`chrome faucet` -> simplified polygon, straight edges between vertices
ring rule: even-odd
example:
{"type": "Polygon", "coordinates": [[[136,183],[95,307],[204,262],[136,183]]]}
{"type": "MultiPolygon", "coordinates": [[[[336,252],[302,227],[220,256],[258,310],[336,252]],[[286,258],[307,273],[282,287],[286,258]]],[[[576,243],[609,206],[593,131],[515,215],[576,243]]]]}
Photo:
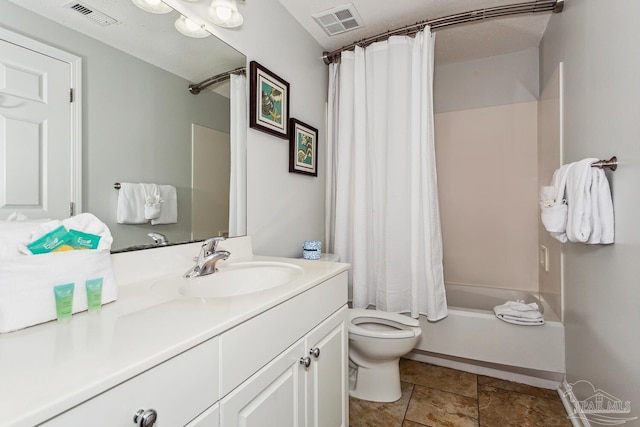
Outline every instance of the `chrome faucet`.
{"type": "Polygon", "coordinates": [[[159,246],[163,246],[168,244],[169,243],[165,235],[155,232],[151,232],[147,234],[147,235],[153,239],[154,243],[154,245],[159,246]]]}
{"type": "Polygon", "coordinates": [[[217,248],[218,244],[226,238],[222,237],[214,237],[204,241],[201,247],[200,252],[198,257],[194,258],[196,265],[184,274],[184,278],[189,278],[208,275],[218,271],[216,265],[218,261],[228,259],[230,252],[222,250],[218,252],[217,248]]]}

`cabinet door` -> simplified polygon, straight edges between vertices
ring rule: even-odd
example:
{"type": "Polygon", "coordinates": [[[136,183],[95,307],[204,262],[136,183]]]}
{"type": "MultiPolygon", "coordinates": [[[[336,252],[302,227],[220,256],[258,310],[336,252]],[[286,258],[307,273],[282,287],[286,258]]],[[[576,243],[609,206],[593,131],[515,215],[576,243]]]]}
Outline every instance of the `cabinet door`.
{"type": "Polygon", "coordinates": [[[347,372],[348,366],[348,340],[346,324],[347,310],[346,305],[308,334],[307,339],[307,350],[312,361],[307,372],[307,427],[348,427],[348,417],[347,372]]]}
{"type": "Polygon", "coordinates": [[[221,426],[229,427],[304,427],[304,421],[305,367],[299,363],[301,358],[306,356],[304,341],[303,339],[286,350],[224,398],[221,402],[221,426]]]}

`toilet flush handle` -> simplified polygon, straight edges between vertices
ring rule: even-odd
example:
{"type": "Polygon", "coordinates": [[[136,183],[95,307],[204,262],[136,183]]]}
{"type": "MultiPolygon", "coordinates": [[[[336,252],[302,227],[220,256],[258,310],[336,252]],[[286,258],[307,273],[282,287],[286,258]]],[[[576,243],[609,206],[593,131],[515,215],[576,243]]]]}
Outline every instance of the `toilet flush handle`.
{"type": "Polygon", "coordinates": [[[317,347],[310,349],[309,354],[310,354],[314,356],[314,358],[318,358],[320,354],[320,349],[317,347]]]}

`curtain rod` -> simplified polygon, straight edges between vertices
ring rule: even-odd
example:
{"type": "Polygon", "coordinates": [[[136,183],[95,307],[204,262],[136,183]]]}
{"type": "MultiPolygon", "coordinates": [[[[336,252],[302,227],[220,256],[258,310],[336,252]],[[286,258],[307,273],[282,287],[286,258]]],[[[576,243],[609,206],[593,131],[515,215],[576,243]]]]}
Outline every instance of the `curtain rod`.
{"type": "Polygon", "coordinates": [[[493,7],[465,12],[428,20],[421,21],[415,24],[393,30],[360,40],[333,51],[323,53],[323,60],[327,65],[338,60],[342,52],[354,49],[356,46],[365,47],[375,42],[386,40],[392,36],[399,35],[403,35],[407,36],[414,35],[423,30],[428,25],[434,30],[462,24],[494,18],[524,14],[533,14],[550,12],[557,13],[563,12],[564,0],[536,0],[528,2],[502,6],[493,7]]]}
{"type": "Polygon", "coordinates": [[[238,68],[215,75],[199,83],[189,85],[188,89],[190,93],[196,95],[200,93],[204,89],[212,85],[229,79],[231,74],[246,74],[246,67],[238,67],[238,68]]]}

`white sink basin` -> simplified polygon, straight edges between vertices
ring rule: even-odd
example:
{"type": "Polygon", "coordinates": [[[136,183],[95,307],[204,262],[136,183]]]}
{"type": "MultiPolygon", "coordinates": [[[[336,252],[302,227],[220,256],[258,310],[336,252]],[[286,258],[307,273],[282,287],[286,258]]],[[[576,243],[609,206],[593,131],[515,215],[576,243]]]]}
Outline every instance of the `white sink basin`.
{"type": "Polygon", "coordinates": [[[178,290],[180,294],[187,297],[220,298],[238,296],[262,291],[286,284],[296,276],[301,275],[304,271],[300,266],[283,262],[249,261],[247,262],[237,262],[221,266],[218,272],[209,275],[190,278],[167,278],[155,283],[152,287],[158,289],[178,285],[178,290]]]}

